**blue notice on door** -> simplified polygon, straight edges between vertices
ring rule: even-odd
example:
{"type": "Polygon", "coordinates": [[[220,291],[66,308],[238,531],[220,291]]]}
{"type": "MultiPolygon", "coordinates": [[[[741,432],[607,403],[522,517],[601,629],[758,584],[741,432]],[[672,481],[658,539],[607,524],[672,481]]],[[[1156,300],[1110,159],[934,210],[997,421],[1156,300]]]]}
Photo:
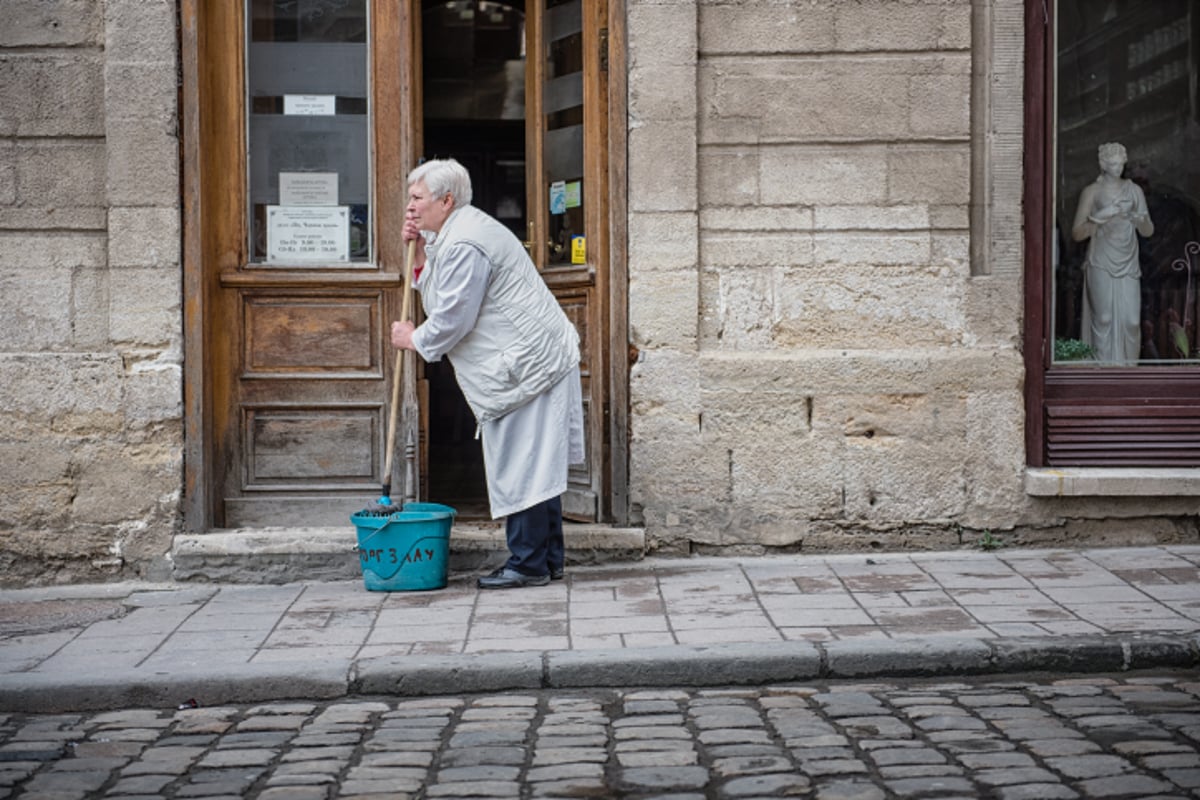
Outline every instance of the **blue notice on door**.
{"type": "Polygon", "coordinates": [[[557,181],[550,184],[550,214],[564,214],[567,208],[566,195],[566,185],[564,181],[557,181]]]}

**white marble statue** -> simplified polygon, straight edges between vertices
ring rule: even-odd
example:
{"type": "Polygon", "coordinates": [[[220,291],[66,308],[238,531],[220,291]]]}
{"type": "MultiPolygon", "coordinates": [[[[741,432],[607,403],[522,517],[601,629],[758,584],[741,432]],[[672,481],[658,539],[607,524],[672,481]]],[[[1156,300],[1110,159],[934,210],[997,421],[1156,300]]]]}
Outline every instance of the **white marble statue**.
{"type": "Polygon", "coordinates": [[[1132,181],[1122,177],[1127,158],[1125,147],[1117,143],[1105,143],[1098,148],[1101,175],[1081,192],[1072,229],[1073,240],[1081,242],[1090,239],[1084,266],[1085,274],[1082,315],[1082,339],[1094,349],[1096,360],[1103,363],[1136,364],[1140,350],[1140,310],[1141,302],[1138,234],[1149,238],[1154,230],[1142,189],[1132,181]]]}

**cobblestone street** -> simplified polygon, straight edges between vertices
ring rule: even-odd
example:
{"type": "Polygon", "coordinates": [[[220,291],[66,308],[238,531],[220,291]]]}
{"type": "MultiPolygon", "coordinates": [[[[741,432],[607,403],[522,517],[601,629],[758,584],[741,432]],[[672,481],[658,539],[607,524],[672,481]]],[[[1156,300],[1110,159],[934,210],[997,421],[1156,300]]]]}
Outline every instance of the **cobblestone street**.
{"type": "Polygon", "coordinates": [[[509,797],[746,798],[809,797],[824,800],[866,800],[889,797],[983,797],[1008,799],[1200,797],[1200,677],[1179,672],[1058,679],[813,684],[731,689],[547,691],[414,699],[352,698],[336,702],[279,702],[250,706],[128,710],[80,715],[10,715],[0,718],[0,786],[6,797],[23,798],[388,798],[509,797]]]}

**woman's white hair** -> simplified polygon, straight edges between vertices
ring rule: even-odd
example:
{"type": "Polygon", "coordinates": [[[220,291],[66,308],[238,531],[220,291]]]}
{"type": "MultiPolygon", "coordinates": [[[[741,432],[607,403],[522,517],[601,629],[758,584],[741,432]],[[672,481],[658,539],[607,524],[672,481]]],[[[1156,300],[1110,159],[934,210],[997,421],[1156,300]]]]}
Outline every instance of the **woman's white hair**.
{"type": "Polygon", "coordinates": [[[410,172],[408,178],[408,186],[423,180],[432,198],[440,198],[448,194],[453,195],[455,208],[470,205],[472,198],[472,189],[470,176],[465,167],[454,159],[435,159],[424,162],[410,172]]]}

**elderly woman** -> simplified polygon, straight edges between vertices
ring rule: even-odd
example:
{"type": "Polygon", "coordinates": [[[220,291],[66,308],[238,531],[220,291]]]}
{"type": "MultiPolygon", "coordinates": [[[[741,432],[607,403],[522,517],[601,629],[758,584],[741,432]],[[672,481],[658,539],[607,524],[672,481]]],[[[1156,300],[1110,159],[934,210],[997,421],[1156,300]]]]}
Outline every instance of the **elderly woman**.
{"type": "Polygon", "coordinates": [[[563,576],[564,560],[561,495],[566,489],[569,464],[583,461],[582,406],[578,334],[545,284],[520,241],[502,223],[470,205],[472,192],[469,174],[455,159],[427,161],[411,172],[403,239],[417,242],[414,270],[427,319],[418,327],[401,320],[391,326],[393,347],[413,350],[427,362],[449,357],[459,385],[479,424],[492,518],[506,517],[506,535],[510,556],[504,566],[477,580],[480,588],[489,589],[544,585],[563,576]]]}
{"type": "Polygon", "coordinates": [[[1138,360],[1141,348],[1140,313],[1141,303],[1138,234],[1149,238],[1154,230],[1143,191],[1132,181],[1122,177],[1126,161],[1126,150],[1121,144],[1109,143],[1099,146],[1098,157],[1101,175],[1081,192],[1072,231],[1074,241],[1090,240],[1085,263],[1085,281],[1082,317],[1082,339],[1093,347],[1098,362],[1132,364],[1138,360]]]}

